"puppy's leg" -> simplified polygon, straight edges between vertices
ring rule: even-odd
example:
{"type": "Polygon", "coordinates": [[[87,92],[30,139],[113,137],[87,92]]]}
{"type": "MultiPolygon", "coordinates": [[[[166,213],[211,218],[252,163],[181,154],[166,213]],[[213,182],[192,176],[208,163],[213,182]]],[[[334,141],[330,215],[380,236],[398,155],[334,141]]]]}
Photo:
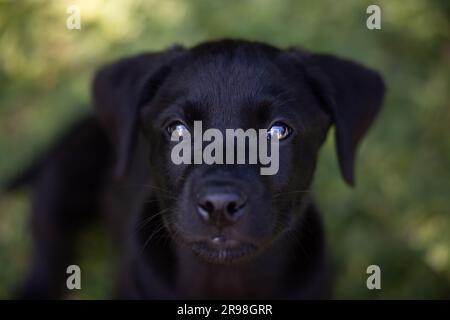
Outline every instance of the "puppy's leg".
{"type": "Polygon", "coordinates": [[[32,218],[32,239],[31,252],[32,262],[31,271],[25,284],[18,297],[36,299],[55,298],[60,296],[64,281],[65,271],[68,265],[73,264],[74,246],[76,235],[85,220],[86,212],[84,206],[74,203],[70,198],[78,195],[71,195],[70,190],[59,177],[56,169],[51,168],[43,173],[36,185],[37,189],[34,196],[32,218]]]}
{"type": "Polygon", "coordinates": [[[67,266],[77,263],[74,260],[74,249],[77,235],[85,223],[97,213],[98,205],[99,191],[108,161],[109,147],[106,141],[94,122],[90,120],[80,124],[71,132],[52,150],[40,169],[34,181],[34,192],[32,222],[31,270],[25,283],[18,293],[19,298],[43,299],[59,297],[64,292],[67,266]]]}

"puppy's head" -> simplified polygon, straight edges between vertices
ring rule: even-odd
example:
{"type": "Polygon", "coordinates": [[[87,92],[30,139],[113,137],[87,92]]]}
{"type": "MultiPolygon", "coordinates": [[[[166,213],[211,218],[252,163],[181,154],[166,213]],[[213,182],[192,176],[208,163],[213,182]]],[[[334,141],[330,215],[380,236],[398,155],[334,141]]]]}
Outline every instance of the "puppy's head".
{"type": "MultiPolygon", "coordinates": [[[[298,49],[281,50],[264,44],[239,41],[224,40],[202,44],[191,49],[175,48],[160,53],[143,55],[123,60],[106,67],[99,72],[94,83],[95,103],[101,119],[116,146],[117,154],[117,175],[124,175],[139,131],[146,137],[149,150],[149,169],[161,193],[157,196],[161,210],[167,209],[163,217],[166,226],[174,238],[186,244],[200,256],[210,262],[224,263],[244,260],[261,251],[291,229],[301,217],[302,209],[307,201],[319,150],[331,124],[335,126],[338,158],[343,178],[352,185],[355,151],[360,140],[371,124],[380,107],[384,90],[382,81],[378,74],[355,63],[331,56],[308,53],[298,49]],[[276,174],[261,175],[262,163],[223,164],[219,163],[208,164],[194,159],[195,147],[192,148],[192,163],[175,164],[172,156],[175,143],[172,139],[174,132],[182,139],[197,138],[194,128],[194,121],[201,121],[203,131],[213,128],[225,136],[226,129],[267,129],[267,141],[276,138],[278,143],[278,160],[276,174]],[[166,196],[169,189],[171,197],[166,196]]],[[[245,148],[247,161],[252,148],[247,142],[245,148]]],[[[224,153],[232,151],[225,148],[224,153]]]]}

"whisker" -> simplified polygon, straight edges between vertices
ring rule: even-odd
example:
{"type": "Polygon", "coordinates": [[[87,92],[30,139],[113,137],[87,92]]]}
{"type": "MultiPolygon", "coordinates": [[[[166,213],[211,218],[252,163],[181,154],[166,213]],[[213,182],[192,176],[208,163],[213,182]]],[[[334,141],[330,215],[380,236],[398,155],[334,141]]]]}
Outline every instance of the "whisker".
{"type": "MultiPolygon", "coordinates": [[[[173,191],[167,190],[163,188],[152,185],[146,184],[128,184],[124,186],[120,186],[123,188],[149,188],[157,190],[162,192],[165,193],[172,195],[173,193],[173,191]]],[[[174,198],[176,197],[171,197],[174,198]]]]}
{"type": "Polygon", "coordinates": [[[142,220],[138,222],[138,226],[136,226],[136,228],[135,232],[139,232],[141,230],[152,221],[156,218],[162,215],[162,213],[166,212],[167,211],[172,208],[169,207],[151,215],[152,216],[147,217],[142,220]]]}
{"type": "Polygon", "coordinates": [[[296,193],[308,193],[312,191],[310,190],[296,190],[292,191],[286,192],[281,192],[274,195],[273,198],[276,198],[281,196],[284,195],[296,193]]]}
{"type": "Polygon", "coordinates": [[[155,230],[152,233],[145,242],[141,251],[141,255],[143,255],[145,251],[146,246],[149,244],[153,237],[157,235],[160,231],[164,229],[165,227],[164,223],[160,223],[162,224],[155,230]]]}

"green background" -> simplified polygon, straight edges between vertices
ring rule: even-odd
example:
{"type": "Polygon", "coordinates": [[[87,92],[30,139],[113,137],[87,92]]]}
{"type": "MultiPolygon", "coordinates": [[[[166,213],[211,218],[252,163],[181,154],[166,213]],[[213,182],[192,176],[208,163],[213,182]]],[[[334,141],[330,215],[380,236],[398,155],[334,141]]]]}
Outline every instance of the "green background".
{"type": "MultiPolygon", "coordinates": [[[[217,0],[101,1],[31,1],[0,1],[0,183],[28,164],[71,123],[90,110],[90,80],[96,68],[108,61],[143,51],[163,49],[176,43],[190,46],[206,40],[227,37],[259,40],[283,47],[299,45],[314,51],[329,52],[358,61],[379,70],[384,76],[388,90],[383,111],[360,148],[357,164],[357,186],[353,189],[347,187],[340,177],[335,156],[333,134],[329,137],[322,151],[315,182],[315,195],[325,221],[328,241],[333,260],[334,294],[335,298],[450,298],[450,140],[448,135],[450,124],[450,2],[445,0],[371,1],[303,1],[285,0],[221,1],[217,0]],[[366,267],[372,264],[380,265],[382,273],[382,290],[369,291],[366,287],[366,267]],[[376,3],[381,7],[382,30],[366,29],[366,7],[376,3]],[[81,11],[81,30],[66,29],[67,6],[77,4],[81,11]]],[[[30,190],[23,189],[18,192],[0,196],[0,298],[10,298],[11,290],[23,279],[29,260],[30,234],[29,230],[30,190]]],[[[82,290],[74,293],[72,298],[106,298],[114,277],[114,256],[105,230],[99,225],[85,232],[80,243],[80,265],[83,271],[82,290]]]]}

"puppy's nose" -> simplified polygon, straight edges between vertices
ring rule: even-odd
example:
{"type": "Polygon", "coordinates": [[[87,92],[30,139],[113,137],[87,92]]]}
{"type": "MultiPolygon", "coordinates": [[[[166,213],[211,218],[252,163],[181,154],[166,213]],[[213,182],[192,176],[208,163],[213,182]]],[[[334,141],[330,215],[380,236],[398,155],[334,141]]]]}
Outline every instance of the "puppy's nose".
{"type": "Polygon", "coordinates": [[[234,192],[211,192],[203,195],[198,198],[197,211],[201,218],[205,221],[220,225],[234,223],[241,217],[245,210],[246,201],[246,197],[234,192]]]}

